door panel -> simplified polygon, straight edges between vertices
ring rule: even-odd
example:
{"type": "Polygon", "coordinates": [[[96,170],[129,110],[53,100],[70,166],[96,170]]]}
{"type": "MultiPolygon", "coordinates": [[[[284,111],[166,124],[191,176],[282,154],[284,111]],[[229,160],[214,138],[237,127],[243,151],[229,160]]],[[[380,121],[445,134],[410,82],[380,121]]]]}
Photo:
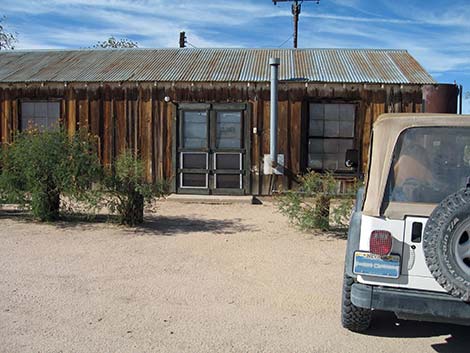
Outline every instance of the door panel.
{"type": "Polygon", "coordinates": [[[182,173],[181,176],[181,188],[201,188],[206,189],[208,186],[208,175],[205,173],[182,173]]]}
{"type": "Polygon", "coordinates": [[[215,149],[240,149],[242,146],[242,112],[217,112],[216,117],[216,134],[215,149]]]}
{"type": "Polygon", "coordinates": [[[214,155],[214,168],[222,170],[243,170],[242,161],[242,153],[227,153],[216,152],[214,155]]]}
{"type": "Polygon", "coordinates": [[[419,217],[405,217],[405,234],[403,246],[403,264],[402,273],[403,275],[432,278],[432,275],[426,264],[423,246],[424,229],[427,222],[427,218],[419,217]],[[419,229],[419,234],[415,234],[415,230],[419,229]]]}
{"type": "Polygon", "coordinates": [[[215,177],[215,188],[218,189],[241,189],[242,187],[242,176],[239,174],[216,174],[215,177]]]}
{"type": "Polygon", "coordinates": [[[189,148],[194,149],[207,148],[208,144],[208,127],[207,112],[203,111],[184,111],[182,121],[183,148],[189,148]]]}
{"type": "Polygon", "coordinates": [[[208,169],[208,153],[188,152],[182,152],[181,155],[181,168],[184,169],[208,169]]]}
{"type": "Polygon", "coordinates": [[[244,120],[247,113],[243,110],[234,110],[212,109],[207,110],[184,110],[179,113],[179,134],[177,154],[179,168],[177,172],[178,178],[177,191],[181,193],[232,194],[245,194],[246,188],[244,181],[247,172],[246,164],[245,127],[244,120]]]}

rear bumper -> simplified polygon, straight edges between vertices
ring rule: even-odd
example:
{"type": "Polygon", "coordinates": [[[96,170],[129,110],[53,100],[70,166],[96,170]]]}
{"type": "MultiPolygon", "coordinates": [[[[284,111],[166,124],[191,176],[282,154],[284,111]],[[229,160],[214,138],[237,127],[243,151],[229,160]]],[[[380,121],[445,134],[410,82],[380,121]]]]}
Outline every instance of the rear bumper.
{"type": "Polygon", "coordinates": [[[466,303],[445,293],[440,293],[393,288],[379,287],[356,283],[352,285],[351,300],[354,305],[362,308],[382,310],[393,312],[400,318],[412,320],[453,323],[465,325],[470,325],[470,303],[466,303]]]}

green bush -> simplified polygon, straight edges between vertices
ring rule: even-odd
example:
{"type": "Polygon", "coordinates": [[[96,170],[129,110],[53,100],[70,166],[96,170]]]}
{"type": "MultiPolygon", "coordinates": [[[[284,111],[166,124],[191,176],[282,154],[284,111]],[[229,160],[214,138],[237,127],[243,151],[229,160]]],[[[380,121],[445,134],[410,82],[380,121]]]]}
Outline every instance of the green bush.
{"type": "Polygon", "coordinates": [[[30,208],[34,217],[42,221],[55,221],[59,216],[61,197],[66,196],[76,200],[85,200],[93,182],[98,181],[101,173],[101,169],[94,144],[91,137],[85,134],[77,134],[71,137],[67,135],[65,131],[59,129],[41,132],[31,129],[16,135],[13,143],[3,148],[0,163],[1,167],[0,180],[0,198],[2,202],[16,203],[30,208]]]}
{"type": "Polygon", "coordinates": [[[287,216],[291,222],[303,230],[315,229],[328,230],[332,228],[330,222],[336,227],[341,228],[346,226],[349,216],[351,213],[354,202],[353,196],[357,187],[357,180],[350,193],[344,194],[340,194],[338,190],[338,182],[331,173],[325,173],[323,174],[312,171],[300,177],[299,186],[296,190],[289,190],[282,193],[276,199],[281,212],[287,216]],[[336,201],[334,207],[330,207],[333,200],[336,201]]]}
{"type": "Polygon", "coordinates": [[[146,181],[144,167],[142,161],[135,157],[130,150],[126,150],[115,160],[115,168],[107,173],[104,184],[106,194],[110,196],[107,201],[107,206],[112,212],[117,213],[121,224],[132,226],[143,222],[144,206],[145,202],[149,202],[155,197],[161,197],[166,193],[167,187],[166,182],[150,183],[146,181]]]}

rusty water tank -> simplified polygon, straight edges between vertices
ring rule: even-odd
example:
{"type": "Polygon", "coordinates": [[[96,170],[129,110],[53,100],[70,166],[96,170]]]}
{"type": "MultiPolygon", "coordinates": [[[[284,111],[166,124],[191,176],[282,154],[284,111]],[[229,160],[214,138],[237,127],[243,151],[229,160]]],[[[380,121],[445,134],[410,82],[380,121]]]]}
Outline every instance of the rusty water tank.
{"type": "Polygon", "coordinates": [[[458,105],[459,87],[454,84],[438,84],[434,85],[427,85],[423,86],[422,91],[424,112],[429,113],[446,113],[455,114],[457,113],[458,105]]]}

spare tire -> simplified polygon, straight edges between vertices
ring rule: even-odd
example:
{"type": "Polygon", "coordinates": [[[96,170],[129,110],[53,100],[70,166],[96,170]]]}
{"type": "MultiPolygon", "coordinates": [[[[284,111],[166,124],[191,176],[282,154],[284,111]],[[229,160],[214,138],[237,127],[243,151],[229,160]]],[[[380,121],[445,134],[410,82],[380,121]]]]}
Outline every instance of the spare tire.
{"type": "Polygon", "coordinates": [[[426,262],[430,271],[438,283],[450,294],[467,302],[470,302],[470,189],[466,188],[459,191],[445,198],[433,211],[425,227],[423,239],[423,245],[426,262]]]}

